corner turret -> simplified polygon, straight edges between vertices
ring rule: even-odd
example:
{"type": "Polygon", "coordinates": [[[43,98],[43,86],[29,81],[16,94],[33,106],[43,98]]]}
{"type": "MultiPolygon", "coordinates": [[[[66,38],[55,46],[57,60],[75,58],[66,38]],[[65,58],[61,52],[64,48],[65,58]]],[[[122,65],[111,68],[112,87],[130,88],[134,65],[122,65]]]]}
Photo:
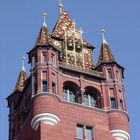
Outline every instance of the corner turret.
{"type": "Polygon", "coordinates": [[[104,29],[101,30],[102,36],[102,41],[101,48],[97,65],[94,69],[103,73],[105,78],[106,78],[105,84],[110,85],[108,89],[107,87],[106,90],[109,92],[107,96],[107,101],[105,106],[107,107],[105,108],[118,109],[125,110],[126,112],[125,99],[125,93],[123,83],[123,78],[124,78],[123,74],[124,68],[117,63],[110,49],[108,44],[105,39],[104,35],[105,31],[104,29]]]}
{"type": "Polygon", "coordinates": [[[25,86],[25,81],[27,77],[26,71],[24,65],[24,63],[25,57],[22,57],[22,64],[23,62],[22,68],[17,80],[15,87],[14,92],[22,92],[25,86]]]}

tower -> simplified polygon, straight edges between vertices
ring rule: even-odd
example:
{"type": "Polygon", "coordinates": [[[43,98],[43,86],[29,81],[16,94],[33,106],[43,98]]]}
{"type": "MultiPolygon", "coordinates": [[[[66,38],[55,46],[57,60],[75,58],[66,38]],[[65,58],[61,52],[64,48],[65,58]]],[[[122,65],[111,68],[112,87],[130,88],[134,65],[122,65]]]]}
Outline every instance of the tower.
{"type": "Polygon", "coordinates": [[[29,61],[28,61],[31,66],[30,73],[28,77],[24,66],[24,57],[23,60],[23,65],[16,84],[14,91],[7,97],[8,105],[10,109],[9,116],[9,140],[31,140],[29,139],[38,140],[75,140],[73,139],[80,140],[130,140],[128,123],[129,119],[126,108],[125,97],[125,93],[123,81],[123,74],[124,68],[118,64],[114,57],[104,36],[104,30],[101,31],[103,38],[97,65],[93,62],[93,53],[94,47],[83,38],[83,33],[82,29],[78,30],[76,27],[76,23],[70,18],[66,11],[63,11],[63,6],[60,2],[59,6],[60,10],[60,15],[52,32],[49,32],[45,21],[46,13],[44,13],[44,21],[42,25],[34,47],[28,52],[29,61]]]}

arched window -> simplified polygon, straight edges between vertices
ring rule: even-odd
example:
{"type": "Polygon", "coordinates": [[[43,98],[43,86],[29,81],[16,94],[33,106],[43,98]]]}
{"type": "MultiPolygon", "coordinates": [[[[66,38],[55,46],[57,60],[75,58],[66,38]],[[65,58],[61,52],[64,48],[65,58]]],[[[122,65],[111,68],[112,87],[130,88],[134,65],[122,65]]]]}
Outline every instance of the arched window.
{"type": "Polygon", "coordinates": [[[101,108],[101,96],[98,90],[92,87],[86,87],[85,90],[85,92],[83,96],[83,103],[88,106],[94,107],[101,108]]]}
{"type": "Polygon", "coordinates": [[[97,103],[96,100],[95,100],[93,95],[89,94],[84,94],[83,98],[85,105],[87,105],[93,107],[97,107],[97,103]]]}
{"type": "Polygon", "coordinates": [[[63,85],[63,94],[64,100],[71,102],[74,102],[79,103],[81,98],[80,94],[79,93],[79,88],[75,83],[71,82],[65,82],[63,85]]]}
{"type": "Polygon", "coordinates": [[[67,88],[69,89],[64,89],[63,92],[64,96],[64,100],[70,101],[71,102],[75,102],[75,95],[72,90],[71,92],[71,89],[67,88]]]}

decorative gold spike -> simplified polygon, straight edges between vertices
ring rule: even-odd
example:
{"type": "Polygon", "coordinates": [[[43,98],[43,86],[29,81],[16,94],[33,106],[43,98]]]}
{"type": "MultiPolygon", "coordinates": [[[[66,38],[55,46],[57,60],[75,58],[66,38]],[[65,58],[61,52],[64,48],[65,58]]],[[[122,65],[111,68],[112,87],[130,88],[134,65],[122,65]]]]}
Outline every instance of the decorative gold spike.
{"type": "Polygon", "coordinates": [[[22,70],[25,71],[24,62],[25,64],[25,57],[23,55],[22,60],[22,70]]]}
{"type": "Polygon", "coordinates": [[[99,30],[103,33],[105,33],[105,29],[103,29],[99,30]]]}
{"type": "Polygon", "coordinates": [[[74,26],[75,28],[76,23],[74,18],[72,22],[74,26]]]}
{"type": "Polygon", "coordinates": [[[76,23],[74,18],[72,22],[73,26],[73,32],[75,36],[76,27],[76,23]]]}
{"type": "Polygon", "coordinates": [[[43,15],[43,26],[47,27],[45,26],[47,26],[46,23],[46,19],[47,13],[44,12],[43,15]]]}
{"type": "Polygon", "coordinates": [[[80,33],[81,41],[83,37],[83,31],[81,27],[80,28],[79,33],[80,33]]]}
{"type": "Polygon", "coordinates": [[[62,0],[59,0],[59,13],[61,14],[63,11],[63,5],[61,1],[62,0]]]}
{"type": "Polygon", "coordinates": [[[80,28],[79,32],[82,34],[83,34],[83,30],[80,26],[80,28]]]}
{"type": "Polygon", "coordinates": [[[106,40],[105,39],[105,29],[102,29],[100,30],[102,34],[102,39],[103,43],[107,44],[106,40]]]}
{"type": "Polygon", "coordinates": [[[103,41],[104,39],[105,29],[101,29],[102,37],[103,41]]]}

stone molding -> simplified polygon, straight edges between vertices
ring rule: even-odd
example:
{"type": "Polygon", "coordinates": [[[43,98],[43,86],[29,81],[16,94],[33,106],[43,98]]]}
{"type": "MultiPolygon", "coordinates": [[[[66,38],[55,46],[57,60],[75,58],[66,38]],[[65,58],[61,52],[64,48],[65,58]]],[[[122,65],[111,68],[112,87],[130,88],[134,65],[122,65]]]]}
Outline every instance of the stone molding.
{"type": "Polygon", "coordinates": [[[60,120],[59,117],[53,114],[49,113],[42,113],[40,114],[39,114],[33,117],[32,122],[31,120],[31,125],[34,131],[36,131],[38,128],[41,121],[46,124],[48,125],[52,125],[53,126],[59,123],[60,120]]]}
{"type": "Polygon", "coordinates": [[[130,140],[130,137],[129,133],[123,130],[117,129],[113,130],[111,130],[110,133],[111,133],[113,137],[115,137],[116,140],[130,140]]]}

